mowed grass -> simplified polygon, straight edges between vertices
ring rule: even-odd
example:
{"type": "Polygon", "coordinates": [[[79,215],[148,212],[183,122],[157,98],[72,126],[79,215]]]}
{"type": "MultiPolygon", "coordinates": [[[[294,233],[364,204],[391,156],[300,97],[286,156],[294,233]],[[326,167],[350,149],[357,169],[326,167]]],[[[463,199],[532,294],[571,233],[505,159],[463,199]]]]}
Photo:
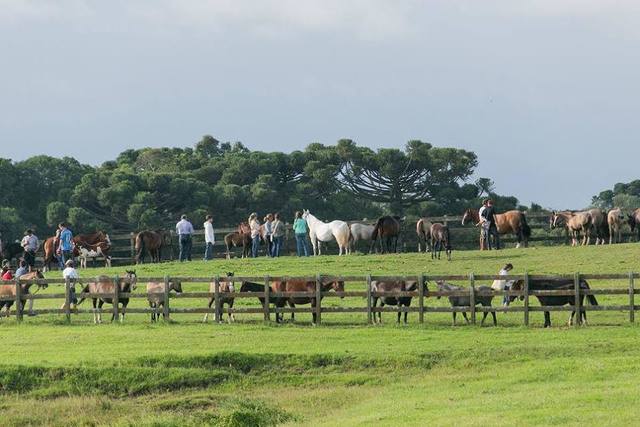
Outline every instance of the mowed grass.
{"type": "MultiPolygon", "coordinates": [[[[3,425],[372,425],[450,425],[464,423],[478,425],[633,424],[640,414],[637,384],[640,378],[640,331],[624,312],[589,312],[590,327],[566,327],[568,312],[552,313],[553,329],[542,329],[542,313],[531,313],[531,327],[522,327],[522,313],[498,314],[499,327],[462,325],[452,328],[450,314],[426,314],[424,324],[417,323],[417,313],[409,314],[409,325],[395,325],[395,313],[384,313],[384,325],[367,325],[365,314],[324,314],[322,326],[310,326],[310,314],[298,314],[295,323],[264,323],[259,315],[238,315],[236,324],[202,324],[200,315],[173,314],[171,323],[150,324],[147,315],[129,314],[125,323],[94,325],[90,314],[74,315],[69,326],[58,315],[27,316],[21,325],[7,318],[0,319],[0,337],[4,345],[0,365],[0,417],[3,425]]],[[[493,274],[506,262],[514,263],[516,273],[615,273],[639,271],[640,244],[584,248],[550,247],[495,252],[455,251],[453,262],[435,261],[423,254],[241,260],[144,265],[135,267],[139,276],[172,276],[211,277],[231,271],[243,276],[339,274],[343,275],[386,274],[493,274]]],[[[363,298],[326,298],[325,305],[364,306],[363,298]]],[[[205,307],[207,299],[171,299],[172,307],[205,307]]],[[[84,279],[103,273],[113,275],[125,271],[120,267],[111,269],[89,269],[81,272],[84,279]]],[[[627,296],[598,296],[600,304],[627,304],[627,296]]],[[[626,281],[591,282],[593,288],[629,286],[626,281]]],[[[185,292],[206,289],[206,284],[184,284],[185,292]]],[[[62,301],[39,300],[35,307],[58,306],[62,301]]],[[[240,306],[257,306],[258,300],[236,300],[240,306]]],[[[427,299],[425,305],[445,305],[447,300],[427,299]]],[[[364,289],[364,283],[349,283],[348,289],[364,289]]],[[[132,300],[133,306],[145,307],[145,300],[132,300]]],[[[47,277],[58,277],[59,272],[50,272],[47,277]]],[[[60,292],[52,285],[46,292],[60,292]]],[[[145,292],[140,283],[136,292],[145,292]]]]}

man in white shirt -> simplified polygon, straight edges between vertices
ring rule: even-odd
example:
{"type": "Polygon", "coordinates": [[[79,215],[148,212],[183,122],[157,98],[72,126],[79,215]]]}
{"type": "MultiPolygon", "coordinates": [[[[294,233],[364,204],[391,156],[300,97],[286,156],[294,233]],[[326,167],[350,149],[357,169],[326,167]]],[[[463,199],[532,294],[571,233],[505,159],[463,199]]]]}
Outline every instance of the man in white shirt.
{"type": "Polygon", "coordinates": [[[182,215],[180,221],[176,225],[176,232],[179,238],[179,259],[181,262],[186,261],[191,261],[192,237],[194,230],[192,225],[187,219],[187,215],[182,215]]]}
{"type": "Polygon", "coordinates": [[[25,233],[20,245],[24,248],[24,258],[30,270],[35,266],[35,255],[37,250],[39,246],[39,241],[31,229],[28,229],[25,233]]]}
{"type": "Polygon", "coordinates": [[[207,215],[204,224],[205,242],[206,244],[204,256],[204,260],[209,260],[213,259],[213,248],[215,241],[214,230],[212,224],[212,215],[207,215]]]}
{"type": "Polygon", "coordinates": [[[489,228],[490,224],[483,215],[488,206],[488,201],[486,198],[478,212],[479,222],[475,225],[481,227],[480,250],[489,249],[488,238],[489,240],[489,228]]]}
{"type": "MultiPolygon", "coordinates": [[[[77,299],[75,293],[75,285],[78,281],[80,277],[76,269],[75,268],[75,264],[73,260],[67,260],[65,264],[65,268],[62,273],[63,279],[67,279],[75,280],[70,287],[70,301],[73,306],[73,309],[76,309],[77,299]]],[[[62,307],[64,310],[64,303],[62,307]]]]}

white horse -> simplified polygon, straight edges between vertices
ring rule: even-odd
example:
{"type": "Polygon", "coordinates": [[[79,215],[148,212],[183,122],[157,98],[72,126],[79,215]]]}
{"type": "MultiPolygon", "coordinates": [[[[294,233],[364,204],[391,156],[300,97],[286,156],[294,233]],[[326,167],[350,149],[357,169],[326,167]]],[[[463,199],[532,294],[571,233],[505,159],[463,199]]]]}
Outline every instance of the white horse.
{"type": "Polygon", "coordinates": [[[367,241],[371,241],[373,232],[375,228],[375,225],[364,224],[360,223],[354,223],[350,225],[351,237],[351,249],[352,253],[355,250],[357,242],[361,240],[367,241]]]}
{"type": "Polygon", "coordinates": [[[320,242],[328,242],[334,240],[338,243],[339,249],[339,255],[350,253],[349,243],[350,237],[350,229],[347,223],[339,220],[335,220],[329,223],[324,223],[311,214],[308,210],[304,210],[302,217],[305,219],[309,227],[309,235],[312,243],[314,255],[321,255],[321,249],[320,242]]]}

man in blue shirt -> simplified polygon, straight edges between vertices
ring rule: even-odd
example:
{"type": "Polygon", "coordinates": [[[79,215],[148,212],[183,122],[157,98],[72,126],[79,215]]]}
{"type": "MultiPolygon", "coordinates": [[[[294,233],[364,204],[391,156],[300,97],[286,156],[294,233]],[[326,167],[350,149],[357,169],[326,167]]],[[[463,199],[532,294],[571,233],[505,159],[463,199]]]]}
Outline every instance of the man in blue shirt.
{"type": "Polygon", "coordinates": [[[59,238],[59,249],[60,255],[59,262],[60,260],[61,269],[63,269],[66,263],[66,261],[71,260],[73,261],[73,252],[74,248],[73,235],[70,229],[68,228],[66,223],[60,223],[59,226],[60,233],[59,238]]]}
{"type": "Polygon", "coordinates": [[[176,232],[179,237],[179,260],[182,262],[187,260],[191,262],[192,236],[194,230],[192,225],[187,219],[187,215],[182,215],[180,221],[176,225],[176,232]]]}

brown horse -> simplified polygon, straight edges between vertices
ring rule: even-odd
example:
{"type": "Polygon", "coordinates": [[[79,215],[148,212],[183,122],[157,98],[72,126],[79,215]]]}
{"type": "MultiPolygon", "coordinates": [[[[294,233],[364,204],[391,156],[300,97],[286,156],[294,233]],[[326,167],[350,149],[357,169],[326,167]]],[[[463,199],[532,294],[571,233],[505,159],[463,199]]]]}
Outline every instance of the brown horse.
{"type": "Polygon", "coordinates": [[[432,223],[425,218],[420,218],[416,224],[416,231],[418,238],[418,252],[422,252],[421,245],[424,246],[424,251],[425,253],[432,250],[431,243],[431,229],[432,223]]]}
{"type": "Polygon", "coordinates": [[[384,253],[390,252],[393,245],[393,253],[397,253],[397,243],[401,228],[401,218],[398,216],[383,216],[378,219],[373,230],[371,248],[372,250],[379,237],[381,252],[384,253]]]}
{"type": "MultiPolygon", "coordinates": [[[[235,292],[235,289],[232,277],[234,273],[228,273],[225,281],[221,280],[219,283],[219,301],[221,313],[224,311],[224,304],[228,305],[227,315],[228,313],[228,322],[230,323],[235,321],[235,317],[232,311],[233,310],[234,298],[224,294],[226,294],[235,292]]],[[[210,282],[209,292],[213,294],[215,291],[215,282],[210,282]]],[[[215,301],[215,297],[210,297],[208,304],[209,310],[215,301]]],[[[206,312],[202,322],[207,322],[209,314],[210,313],[206,312]]],[[[222,317],[218,320],[222,323],[222,317]]]]}
{"type": "Polygon", "coordinates": [[[108,234],[101,230],[88,234],[80,234],[73,237],[73,241],[75,245],[83,243],[90,245],[95,245],[101,243],[109,243],[110,245],[110,240],[108,234]]]}
{"type": "MultiPolygon", "coordinates": [[[[4,307],[6,307],[6,314],[9,315],[10,308],[14,304],[16,296],[16,285],[12,283],[13,284],[0,284],[0,298],[13,298],[13,300],[0,300],[0,310],[4,307]]],[[[24,310],[27,297],[24,297],[30,293],[30,287],[34,284],[27,282],[25,283],[21,283],[21,293],[20,304],[17,308],[21,314],[24,310]]],[[[44,276],[40,270],[36,270],[23,275],[19,278],[21,282],[32,280],[44,279],[44,276]]],[[[38,289],[45,289],[48,285],[45,283],[38,283],[38,289]]],[[[30,299],[30,307],[29,311],[32,311],[33,299],[30,299]]]]}
{"type": "Polygon", "coordinates": [[[161,261],[162,251],[162,247],[166,244],[167,232],[163,230],[158,230],[154,231],[150,230],[145,230],[138,233],[135,239],[135,247],[136,253],[135,258],[137,265],[144,262],[145,251],[148,251],[149,255],[151,258],[152,263],[157,263],[161,261]]]}
{"type": "MultiPolygon", "coordinates": [[[[316,281],[292,280],[283,281],[271,282],[271,288],[272,292],[315,292],[316,288],[316,281]]],[[[313,297],[279,297],[275,298],[275,306],[281,309],[287,303],[289,307],[294,308],[296,304],[310,304],[314,310],[316,306],[317,300],[314,295],[313,297]]],[[[337,292],[344,292],[344,281],[333,280],[335,281],[321,281],[321,291],[326,292],[332,289],[337,292]]],[[[283,320],[283,313],[276,313],[276,322],[279,323],[283,320]]],[[[315,309],[313,312],[313,325],[317,322],[315,309]]],[[[295,313],[291,312],[291,320],[295,321],[295,313]]]]}
{"type": "MultiPolygon", "coordinates": [[[[122,309],[119,313],[119,321],[123,323],[127,306],[129,301],[129,297],[119,297],[117,302],[113,302],[113,298],[106,296],[100,297],[91,297],[93,305],[94,323],[102,323],[101,311],[104,303],[113,304],[122,303],[122,309]]],[[[113,281],[109,276],[102,275],[98,277],[98,281],[88,283],[82,290],[83,293],[99,294],[108,294],[113,295],[116,284],[113,281]]],[[[125,275],[119,279],[118,284],[120,293],[129,293],[136,289],[136,285],[137,277],[135,271],[127,270],[125,275]]],[[[80,305],[86,298],[84,296],[76,305],[80,305]]],[[[114,322],[114,313],[110,321],[114,322]]]]}
{"type": "MultiPolygon", "coordinates": [[[[400,280],[396,281],[371,281],[371,293],[386,292],[412,292],[418,290],[418,281],[409,281],[400,280]]],[[[402,306],[408,307],[411,305],[412,296],[402,296],[398,297],[392,296],[374,296],[372,298],[372,305],[375,309],[379,298],[381,309],[385,305],[389,305],[398,306],[399,310],[402,306]]],[[[400,323],[401,315],[402,311],[398,310],[397,317],[397,323],[400,323]]],[[[404,311],[404,323],[407,323],[408,312],[404,311]]],[[[378,311],[378,323],[382,323],[381,316],[381,311],[378,311]]],[[[428,292],[426,281],[423,285],[423,291],[428,292]]],[[[376,324],[376,314],[374,311],[373,316],[373,320],[376,324]]]]}
{"type": "MultiPolygon", "coordinates": [[[[148,282],[146,288],[148,301],[150,308],[154,310],[151,314],[151,322],[156,322],[160,316],[159,310],[163,308],[164,304],[164,298],[165,282],[148,282]]],[[[181,282],[173,281],[169,281],[169,293],[172,289],[177,293],[182,293],[181,282]]],[[[163,317],[164,319],[164,312],[163,317]]]]}
{"type": "Polygon", "coordinates": [[[590,215],[592,219],[591,223],[592,227],[591,233],[596,239],[595,245],[605,244],[605,240],[608,235],[608,226],[607,222],[608,216],[601,209],[597,208],[593,208],[585,212],[590,215]]]}
{"type": "MultiPolygon", "coordinates": [[[[528,240],[531,235],[531,229],[528,224],[524,213],[517,210],[512,210],[499,214],[495,214],[497,230],[500,235],[512,233],[516,235],[518,243],[517,242],[516,248],[520,248],[521,244],[528,248],[528,240]]],[[[467,222],[472,221],[474,225],[480,223],[479,210],[470,208],[463,213],[462,222],[463,227],[467,222]]],[[[482,246],[482,236],[481,238],[481,248],[482,246]]]]}
{"type": "Polygon", "coordinates": [[[451,253],[452,249],[450,237],[450,232],[448,226],[438,223],[436,223],[431,226],[430,232],[431,238],[431,244],[432,248],[431,257],[433,259],[440,259],[443,246],[445,250],[448,261],[451,261],[451,253]]]}
{"type": "MultiPolygon", "coordinates": [[[[73,237],[74,248],[73,252],[73,256],[76,257],[80,255],[78,247],[80,245],[84,246],[99,245],[99,244],[106,245],[110,247],[111,243],[109,236],[103,231],[97,231],[93,233],[77,235],[73,237]]],[[[48,272],[51,268],[51,263],[58,260],[56,251],[57,251],[59,243],[59,236],[56,231],[56,235],[48,238],[43,242],[44,260],[44,270],[48,272]]]]}
{"type": "Polygon", "coordinates": [[[607,222],[609,230],[609,244],[618,243],[622,243],[622,228],[624,224],[625,216],[621,208],[614,208],[608,212],[607,217],[607,222]]]}
{"type": "Polygon", "coordinates": [[[224,240],[226,249],[226,258],[228,259],[232,258],[230,252],[232,247],[238,247],[242,246],[242,258],[248,258],[250,249],[252,245],[251,236],[251,231],[249,225],[245,222],[241,222],[238,226],[236,231],[228,234],[224,236],[224,240]]]}
{"type": "Polygon", "coordinates": [[[592,226],[592,216],[587,212],[577,212],[563,211],[557,212],[553,211],[550,220],[550,228],[553,229],[563,224],[567,230],[571,237],[572,241],[571,246],[578,246],[578,239],[581,232],[583,235],[582,245],[588,245],[590,242],[590,238],[592,226]]]}
{"type": "Polygon", "coordinates": [[[632,212],[633,213],[628,215],[628,223],[630,227],[632,234],[635,230],[637,226],[637,238],[639,242],[640,240],[640,208],[636,209],[632,212]]]}
{"type": "Polygon", "coordinates": [[[58,260],[56,252],[59,242],[59,238],[57,232],[55,237],[53,236],[46,239],[43,244],[44,258],[44,270],[48,272],[51,268],[51,262],[57,262],[58,260]]]}

